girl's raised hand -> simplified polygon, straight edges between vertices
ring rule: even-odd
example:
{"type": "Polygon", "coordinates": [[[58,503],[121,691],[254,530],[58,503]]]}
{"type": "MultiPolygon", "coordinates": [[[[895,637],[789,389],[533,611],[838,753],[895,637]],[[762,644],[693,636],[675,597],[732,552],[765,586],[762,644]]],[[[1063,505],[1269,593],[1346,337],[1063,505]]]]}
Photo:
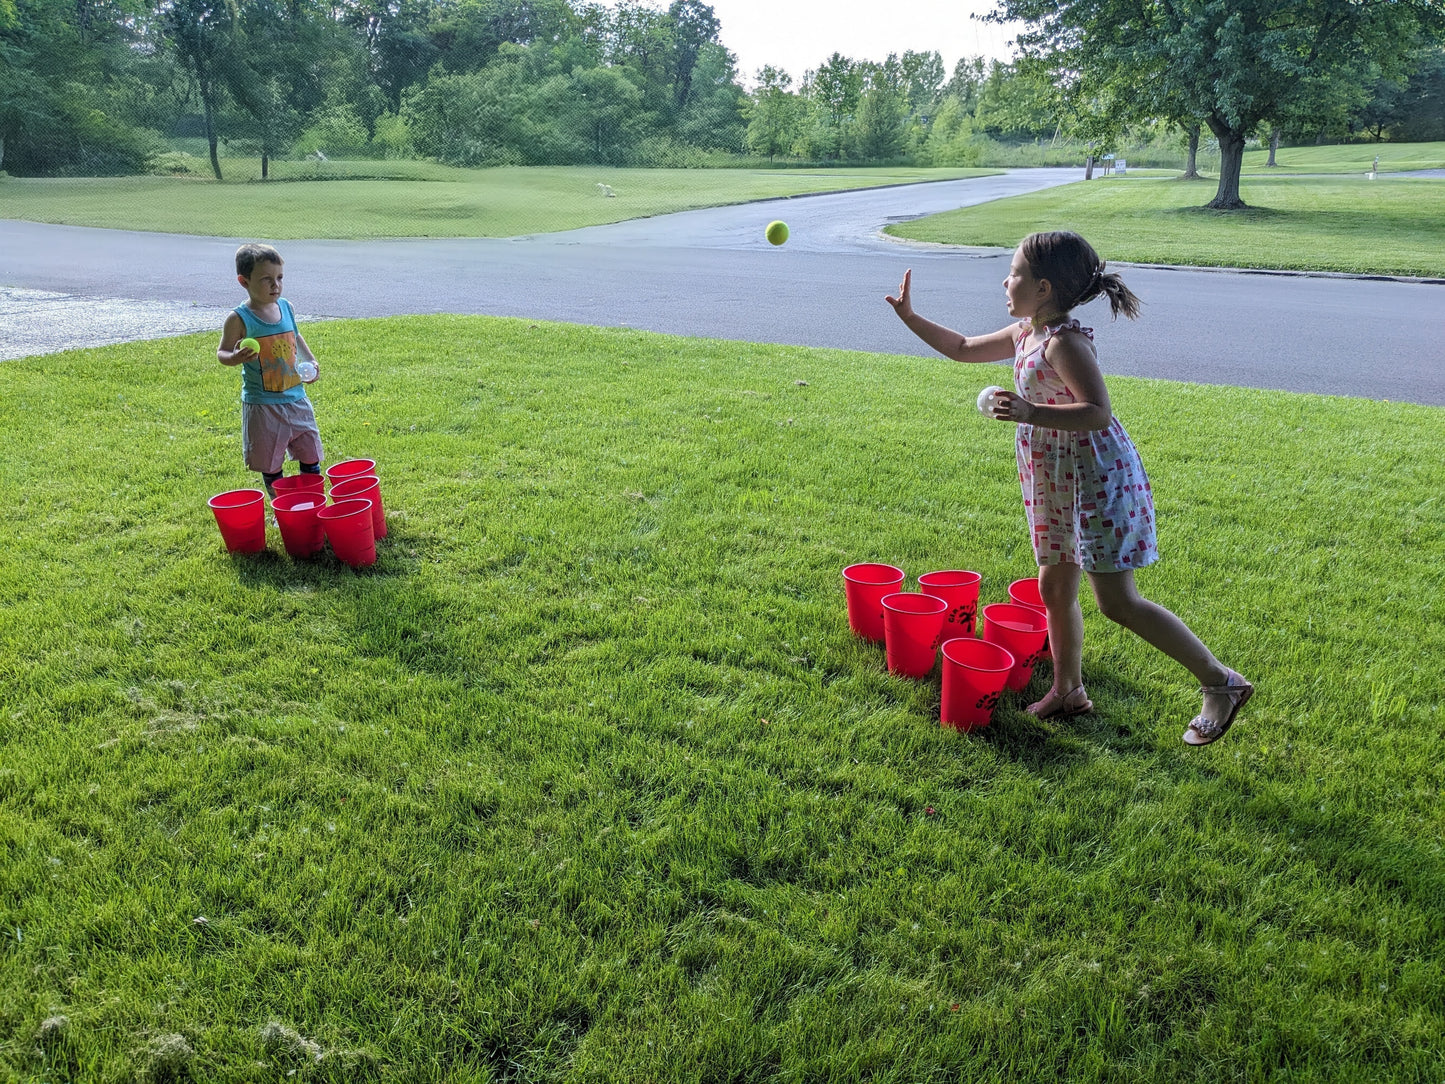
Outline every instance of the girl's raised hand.
{"type": "Polygon", "coordinates": [[[911,269],[907,269],[898,290],[898,297],[886,296],[885,300],[892,306],[899,317],[905,319],[913,313],[911,302],[911,269]]]}

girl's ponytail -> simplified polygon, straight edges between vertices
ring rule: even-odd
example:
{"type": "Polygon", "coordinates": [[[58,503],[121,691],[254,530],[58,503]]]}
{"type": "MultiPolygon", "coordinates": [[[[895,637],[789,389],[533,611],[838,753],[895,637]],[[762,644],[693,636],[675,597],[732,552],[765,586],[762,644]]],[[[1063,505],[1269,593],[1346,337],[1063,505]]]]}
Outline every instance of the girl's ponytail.
{"type": "Polygon", "coordinates": [[[1131,291],[1118,274],[1104,271],[1102,261],[1096,275],[1097,288],[1079,300],[1086,301],[1102,293],[1108,300],[1113,317],[1117,318],[1121,313],[1132,320],[1138,317],[1140,309],[1140,299],[1131,291]]]}
{"type": "Polygon", "coordinates": [[[1063,314],[1102,295],[1107,297],[1114,317],[1122,314],[1132,319],[1138,317],[1141,302],[1116,273],[1105,272],[1105,263],[1083,237],[1071,231],[1051,231],[1032,234],[1023,240],[1021,250],[1034,277],[1051,283],[1056,304],[1063,314]]]}

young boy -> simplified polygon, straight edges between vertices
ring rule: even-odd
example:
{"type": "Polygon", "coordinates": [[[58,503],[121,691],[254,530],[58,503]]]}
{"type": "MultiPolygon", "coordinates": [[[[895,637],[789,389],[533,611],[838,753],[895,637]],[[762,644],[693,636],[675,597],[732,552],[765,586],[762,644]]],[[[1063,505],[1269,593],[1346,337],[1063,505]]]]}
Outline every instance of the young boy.
{"type": "Polygon", "coordinates": [[[297,327],[290,303],[282,298],[283,260],[275,248],[250,242],[237,249],[235,261],[238,282],[247,290],[248,300],[226,317],[216,357],[224,365],[242,367],[242,438],[245,466],[262,474],[267,493],[274,497],[273,483],[280,477],[288,450],[304,473],[319,474],[323,451],[314,412],[306,395],[297,362],[299,352],[302,372],[313,381],[320,368],[297,327]],[[259,350],[239,345],[249,337],[259,343],[259,350]]]}

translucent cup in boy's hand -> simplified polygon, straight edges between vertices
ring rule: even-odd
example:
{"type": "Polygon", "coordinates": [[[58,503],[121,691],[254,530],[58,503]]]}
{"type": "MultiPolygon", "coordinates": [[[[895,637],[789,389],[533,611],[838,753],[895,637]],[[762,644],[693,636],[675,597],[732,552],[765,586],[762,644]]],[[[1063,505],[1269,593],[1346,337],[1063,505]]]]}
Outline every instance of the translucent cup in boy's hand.
{"type": "Polygon", "coordinates": [[[301,361],[296,363],[296,372],[300,379],[305,383],[309,383],[313,382],[318,378],[319,372],[317,364],[312,361],[301,361]]]}

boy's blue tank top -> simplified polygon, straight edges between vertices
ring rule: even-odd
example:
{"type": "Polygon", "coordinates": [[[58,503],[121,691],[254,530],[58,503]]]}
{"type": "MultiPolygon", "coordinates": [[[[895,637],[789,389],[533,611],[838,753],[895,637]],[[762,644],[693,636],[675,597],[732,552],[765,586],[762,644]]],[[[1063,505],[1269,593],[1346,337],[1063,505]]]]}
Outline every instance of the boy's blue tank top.
{"type": "Polygon", "coordinates": [[[254,338],[260,343],[259,361],[242,362],[242,401],[248,403],[286,403],[306,399],[304,387],[296,371],[296,325],[293,311],[286,298],[279,298],[280,322],[270,323],[259,320],[245,304],[234,310],[244,323],[246,336],[254,338]]]}

